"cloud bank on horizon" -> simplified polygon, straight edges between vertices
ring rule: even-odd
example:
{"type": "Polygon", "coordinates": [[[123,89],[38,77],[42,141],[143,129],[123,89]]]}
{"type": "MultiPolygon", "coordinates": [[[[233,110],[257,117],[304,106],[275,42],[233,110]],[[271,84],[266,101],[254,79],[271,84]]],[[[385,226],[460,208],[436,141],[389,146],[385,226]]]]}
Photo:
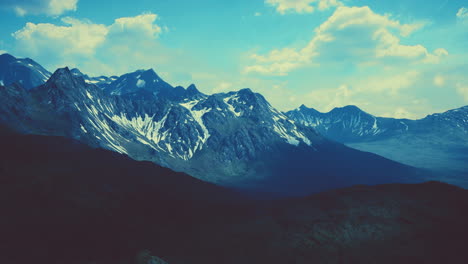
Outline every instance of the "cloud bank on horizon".
{"type": "Polygon", "coordinates": [[[1,24],[7,26],[0,29],[0,53],[9,52],[16,56],[33,58],[51,70],[63,66],[77,67],[89,75],[117,75],[143,68],[155,68],[159,74],[173,84],[187,85],[194,82],[206,93],[221,92],[248,87],[263,94],[275,106],[282,110],[288,110],[303,104],[324,111],[350,104],[354,104],[375,115],[409,118],[416,118],[464,105],[468,103],[468,51],[468,10],[462,0],[447,2],[432,0],[432,7],[419,8],[424,2],[420,0],[411,1],[397,0],[399,8],[376,1],[300,0],[242,0],[235,3],[222,3],[210,0],[197,1],[179,0],[168,3],[157,3],[147,0],[124,1],[120,0],[105,4],[97,4],[90,0],[6,0],[0,2],[1,24]]]}

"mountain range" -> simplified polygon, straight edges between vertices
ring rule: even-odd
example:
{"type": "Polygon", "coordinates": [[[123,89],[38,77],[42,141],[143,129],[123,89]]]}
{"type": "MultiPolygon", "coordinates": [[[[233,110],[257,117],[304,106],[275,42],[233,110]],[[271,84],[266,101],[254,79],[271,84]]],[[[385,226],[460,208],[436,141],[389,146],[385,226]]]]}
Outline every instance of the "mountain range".
{"type": "Polygon", "coordinates": [[[8,54],[0,55],[0,76],[7,76],[0,87],[0,122],[20,133],[60,136],[76,139],[90,146],[108,149],[127,155],[137,160],[148,160],[177,171],[182,171],[200,179],[222,185],[258,191],[288,194],[302,194],[359,184],[374,184],[394,182],[413,182],[429,179],[443,180],[462,186],[467,185],[468,159],[468,108],[464,107],[418,120],[375,117],[354,106],[347,106],[324,113],[302,106],[297,109],[284,113],[276,109],[261,95],[247,88],[231,92],[208,95],[201,92],[193,84],[185,88],[168,84],[153,70],[139,70],[119,76],[90,77],[77,69],[61,68],[51,74],[31,59],[18,59],[8,54]]]}
{"type": "Polygon", "coordinates": [[[30,75],[18,75],[18,81],[14,84],[0,87],[0,122],[18,132],[30,134],[61,136],[78,140],[90,146],[108,149],[127,155],[137,160],[148,160],[177,171],[182,171],[200,179],[222,185],[257,191],[297,195],[357,184],[374,184],[394,182],[418,182],[428,173],[369,153],[359,151],[327,139],[311,128],[294,121],[276,109],[261,95],[247,88],[232,92],[208,95],[201,93],[194,84],[186,88],[172,86],[165,82],[152,70],[140,70],[117,77],[106,77],[90,78],[76,69],[62,68],[55,71],[45,83],[31,89],[26,89],[20,84],[29,81],[30,75]]]}
{"type": "Polygon", "coordinates": [[[459,185],[468,186],[468,106],[451,110],[438,114],[432,114],[418,120],[401,119],[376,117],[363,111],[355,106],[348,106],[334,109],[327,113],[322,113],[314,109],[303,106],[286,113],[288,117],[300,124],[314,128],[322,135],[332,140],[340,142],[354,148],[375,153],[393,160],[406,164],[417,167],[440,171],[450,172],[453,176],[448,180],[459,185]]]}

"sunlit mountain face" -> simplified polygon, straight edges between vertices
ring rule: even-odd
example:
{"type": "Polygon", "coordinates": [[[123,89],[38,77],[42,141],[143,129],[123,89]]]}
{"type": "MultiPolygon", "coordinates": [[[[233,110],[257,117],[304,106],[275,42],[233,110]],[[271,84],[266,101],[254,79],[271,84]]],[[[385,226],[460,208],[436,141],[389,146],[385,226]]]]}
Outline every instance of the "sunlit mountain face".
{"type": "Polygon", "coordinates": [[[272,0],[223,2],[182,0],[159,2],[142,0],[99,3],[86,0],[26,0],[0,2],[0,183],[0,263],[148,264],[163,263],[412,263],[467,263],[468,256],[464,249],[468,216],[468,81],[467,77],[468,5],[462,0],[438,2],[396,0],[390,4],[376,1],[302,0],[272,0]]]}

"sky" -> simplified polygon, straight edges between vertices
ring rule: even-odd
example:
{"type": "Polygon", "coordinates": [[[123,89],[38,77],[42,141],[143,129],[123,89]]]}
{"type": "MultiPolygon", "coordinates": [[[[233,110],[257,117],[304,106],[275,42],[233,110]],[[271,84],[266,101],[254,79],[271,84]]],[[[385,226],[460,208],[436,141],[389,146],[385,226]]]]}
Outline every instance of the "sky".
{"type": "Polygon", "coordinates": [[[277,108],[286,112],[303,104],[323,112],[329,111],[333,108],[353,104],[372,114],[379,116],[416,119],[437,112],[441,112],[468,104],[468,0],[395,0],[391,1],[351,0],[244,0],[230,1],[208,0],[120,0],[106,1],[84,0],[0,0],[0,53],[7,52],[17,57],[30,57],[51,71],[64,66],[75,67],[92,76],[107,75],[119,75],[141,69],[153,68],[160,76],[173,85],[187,86],[193,82],[203,92],[210,94],[249,88],[264,95],[277,108]]]}

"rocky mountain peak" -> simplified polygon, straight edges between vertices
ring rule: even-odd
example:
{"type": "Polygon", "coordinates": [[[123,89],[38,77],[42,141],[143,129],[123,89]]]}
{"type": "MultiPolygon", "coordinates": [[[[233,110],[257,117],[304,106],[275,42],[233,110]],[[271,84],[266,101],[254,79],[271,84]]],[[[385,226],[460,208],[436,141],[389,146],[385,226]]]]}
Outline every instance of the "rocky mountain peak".
{"type": "Polygon", "coordinates": [[[146,79],[146,78],[151,79],[160,79],[160,78],[156,72],[151,68],[152,69],[144,70],[140,71],[142,77],[146,79]]]}
{"type": "Polygon", "coordinates": [[[86,84],[84,79],[83,76],[74,75],[71,70],[67,67],[63,67],[65,68],[60,68],[55,71],[52,75],[47,82],[47,84],[52,85],[55,87],[63,89],[71,89],[79,85],[84,85],[86,84]]]}
{"type": "Polygon", "coordinates": [[[269,104],[265,98],[260,94],[254,92],[249,88],[244,88],[235,93],[238,98],[242,101],[248,104],[255,105],[259,105],[268,106],[269,104]]]}
{"type": "Polygon", "coordinates": [[[187,88],[186,90],[191,94],[195,94],[200,93],[196,86],[194,85],[196,84],[190,84],[187,88]]]}
{"type": "Polygon", "coordinates": [[[365,113],[361,109],[354,105],[346,105],[348,106],[338,107],[337,107],[331,110],[330,112],[333,113],[365,113]]]}

